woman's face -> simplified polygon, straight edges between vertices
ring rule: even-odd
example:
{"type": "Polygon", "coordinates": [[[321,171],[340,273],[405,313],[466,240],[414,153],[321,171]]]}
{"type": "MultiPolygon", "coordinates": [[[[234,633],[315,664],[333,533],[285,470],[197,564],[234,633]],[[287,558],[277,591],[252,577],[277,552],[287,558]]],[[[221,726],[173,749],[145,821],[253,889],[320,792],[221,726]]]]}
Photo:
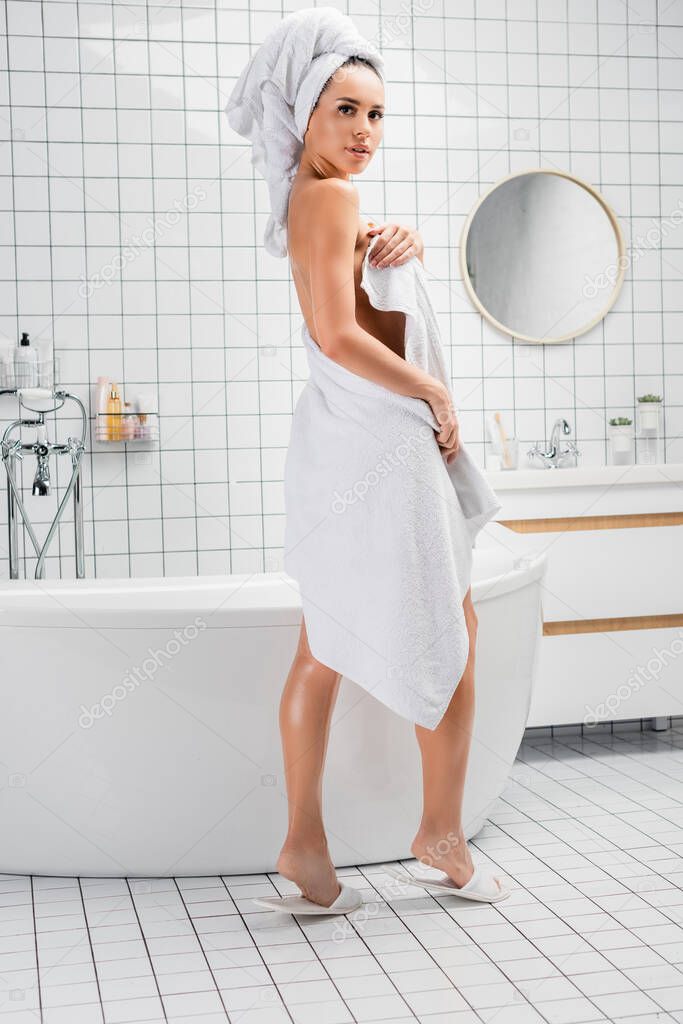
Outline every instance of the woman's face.
{"type": "Polygon", "coordinates": [[[316,107],[311,115],[304,139],[304,149],[310,163],[315,166],[330,164],[344,175],[363,173],[383,138],[384,84],[374,71],[362,65],[352,65],[338,70],[325,90],[320,96],[316,107]],[[363,155],[356,155],[351,149],[362,145],[368,151],[363,155]]]}

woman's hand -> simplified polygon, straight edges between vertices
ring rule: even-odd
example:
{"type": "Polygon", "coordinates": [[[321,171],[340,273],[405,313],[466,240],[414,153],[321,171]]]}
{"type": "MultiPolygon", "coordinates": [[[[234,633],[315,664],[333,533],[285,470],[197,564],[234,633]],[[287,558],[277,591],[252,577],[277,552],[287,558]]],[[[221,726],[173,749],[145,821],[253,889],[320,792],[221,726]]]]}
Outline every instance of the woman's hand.
{"type": "Polygon", "coordinates": [[[441,428],[436,438],[446,462],[449,466],[455,459],[460,448],[458,419],[452,404],[450,392],[440,380],[434,378],[434,383],[425,397],[429,404],[441,428]]]}
{"type": "Polygon", "coordinates": [[[393,223],[388,223],[371,228],[368,235],[379,235],[379,239],[376,243],[370,257],[370,266],[384,267],[402,265],[415,255],[422,261],[424,250],[424,244],[420,233],[415,229],[393,223]]]}

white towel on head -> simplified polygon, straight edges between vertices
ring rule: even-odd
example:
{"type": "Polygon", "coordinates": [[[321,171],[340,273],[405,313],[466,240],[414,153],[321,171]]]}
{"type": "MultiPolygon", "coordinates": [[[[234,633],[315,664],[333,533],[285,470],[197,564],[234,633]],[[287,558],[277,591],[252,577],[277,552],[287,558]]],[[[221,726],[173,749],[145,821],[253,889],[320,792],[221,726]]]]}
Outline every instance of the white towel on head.
{"type": "Polygon", "coordinates": [[[332,7],[319,7],[300,10],[284,18],[264,39],[239,76],[225,109],[231,128],[251,141],[253,149],[251,162],[268,183],[271,210],[264,236],[265,249],[273,256],[287,256],[287,210],[292,181],[300,162],[304,138],[311,112],[326,81],[351,55],[367,58],[383,77],[384,60],[378,50],[358,33],[351,19],[332,7]]]}
{"type": "MultiPolygon", "coordinates": [[[[358,684],[397,713],[426,728],[436,728],[467,665],[469,638],[462,603],[471,579],[472,549],[477,534],[502,506],[463,443],[454,462],[447,466],[435,436],[440,427],[427,401],[398,394],[343,367],[322,352],[304,324],[301,329],[311,374],[296,404],[285,465],[285,508],[284,569],[298,581],[310,649],[318,660],[358,684]]],[[[368,262],[375,235],[364,256],[361,284],[374,308],[405,313],[405,357],[450,386],[424,269],[416,256],[399,267],[373,268],[368,262]]]]}

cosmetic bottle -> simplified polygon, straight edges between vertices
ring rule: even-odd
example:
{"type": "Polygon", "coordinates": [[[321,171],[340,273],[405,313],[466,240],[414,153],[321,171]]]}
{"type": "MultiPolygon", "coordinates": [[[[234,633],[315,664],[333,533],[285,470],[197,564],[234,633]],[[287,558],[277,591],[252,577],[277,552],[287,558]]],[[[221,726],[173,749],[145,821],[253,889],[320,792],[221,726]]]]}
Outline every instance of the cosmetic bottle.
{"type": "Polygon", "coordinates": [[[142,393],[137,396],[138,417],[140,424],[140,439],[149,440],[152,438],[153,424],[148,413],[155,413],[155,399],[153,393],[142,393]]]}
{"type": "Polygon", "coordinates": [[[56,361],[53,354],[53,344],[50,338],[41,338],[34,342],[37,359],[37,386],[43,388],[53,388],[56,380],[56,361]]]}
{"type": "Polygon", "coordinates": [[[14,364],[16,383],[17,388],[28,387],[36,387],[38,382],[37,365],[37,354],[36,349],[30,346],[29,336],[27,332],[22,332],[20,343],[14,350],[14,364]]]}
{"type": "Polygon", "coordinates": [[[131,402],[124,402],[123,411],[121,418],[121,440],[129,440],[133,439],[135,435],[134,428],[134,422],[136,418],[131,402]]]}
{"type": "Polygon", "coordinates": [[[121,439],[121,401],[115,383],[112,383],[107,406],[108,440],[117,441],[121,439]]]}
{"type": "Polygon", "coordinates": [[[111,388],[111,383],[109,379],[103,376],[98,376],[95,387],[94,404],[96,431],[96,440],[108,440],[108,420],[106,415],[109,395],[111,388]]]}

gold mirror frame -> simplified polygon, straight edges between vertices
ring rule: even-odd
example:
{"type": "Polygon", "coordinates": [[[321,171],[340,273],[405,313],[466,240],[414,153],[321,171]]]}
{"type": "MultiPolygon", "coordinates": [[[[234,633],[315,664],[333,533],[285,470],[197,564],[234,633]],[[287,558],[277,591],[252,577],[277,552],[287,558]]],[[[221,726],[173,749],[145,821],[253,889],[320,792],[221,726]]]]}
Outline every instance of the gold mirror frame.
{"type": "Polygon", "coordinates": [[[569,173],[552,168],[532,168],[510,174],[494,183],[485,193],[481,195],[468,215],[462,232],[460,244],[460,269],[467,294],[475,307],[493,326],[512,339],[540,344],[554,344],[571,340],[587,332],[604,318],[614,304],[623,282],[626,264],[626,248],[624,238],[616,214],[601,194],[585,181],[569,173]],[[533,173],[553,174],[571,181],[583,188],[598,201],[610,220],[617,241],[618,253],[617,261],[618,271],[613,289],[603,310],[599,313],[579,331],[552,338],[541,338],[514,333],[511,329],[501,323],[483,306],[475,292],[468,271],[466,255],[468,235],[475,216],[480,206],[493,191],[511,179],[533,173]]]}

